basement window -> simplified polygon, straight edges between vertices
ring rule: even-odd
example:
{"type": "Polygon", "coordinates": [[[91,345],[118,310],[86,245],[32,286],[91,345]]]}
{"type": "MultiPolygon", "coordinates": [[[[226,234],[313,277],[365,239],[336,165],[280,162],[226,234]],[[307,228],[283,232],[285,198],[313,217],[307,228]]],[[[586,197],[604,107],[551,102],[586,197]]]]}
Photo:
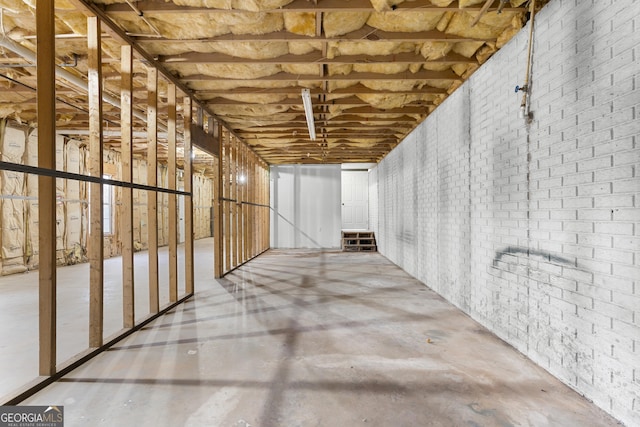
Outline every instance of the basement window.
{"type": "MultiPolygon", "coordinates": [[[[113,234],[113,186],[107,184],[103,184],[103,235],[109,235],[113,234]]],[[[111,175],[102,175],[103,179],[112,179],[111,175]]]]}

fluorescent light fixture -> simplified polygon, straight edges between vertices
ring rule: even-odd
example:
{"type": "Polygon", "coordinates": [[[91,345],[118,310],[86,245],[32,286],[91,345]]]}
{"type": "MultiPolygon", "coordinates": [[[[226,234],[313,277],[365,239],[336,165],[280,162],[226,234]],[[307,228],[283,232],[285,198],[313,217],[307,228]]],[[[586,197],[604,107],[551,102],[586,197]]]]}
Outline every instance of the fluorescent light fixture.
{"type": "Polygon", "coordinates": [[[311,140],[314,141],[316,140],[316,136],[315,127],[311,97],[309,89],[302,89],[302,97],[305,113],[306,120],[308,127],[309,135],[311,140]]]}

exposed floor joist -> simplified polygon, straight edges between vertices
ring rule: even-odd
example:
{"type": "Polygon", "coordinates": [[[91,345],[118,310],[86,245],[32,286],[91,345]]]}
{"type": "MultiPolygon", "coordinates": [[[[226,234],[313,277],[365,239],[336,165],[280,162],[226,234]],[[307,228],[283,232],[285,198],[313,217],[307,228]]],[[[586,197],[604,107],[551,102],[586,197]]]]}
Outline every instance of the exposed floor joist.
{"type": "MultiPolygon", "coordinates": [[[[83,23],[85,14],[97,16],[102,22],[102,75],[105,95],[118,96],[120,75],[119,45],[126,42],[134,47],[132,93],[135,111],[132,121],[134,133],[145,132],[148,68],[159,70],[157,126],[167,129],[167,83],[193,98],[195,106],[221,122],[235,136],[254,143],[273,129],[303,136],[301,89],[310,89],[319,142],[328,144],[324,151],[332,152],[330,131],[354,125],[351,132],[341,132],[341,138],[351,139],[350,148],[358,149],[363,124],[376,132],[381,139],[401,140],[521,28],[528,18],[524,0],[510,0],[498,15],[499,0],[484,8],[477,1],[421,0],[319,0],[272,0],[268,3],[234,0],[232,9],[215,8],[196,0],[167,1],[149,0],[135,2],[92,0],[70,0],[77,10],[59,5],[56,11],[56,63],[80,80],[86,80],[87,67],[86,34],[83,23]],[[483,10],[478,24],[471,25],[483,10]]],[[[36,119],[34,62],[5,49],[0,56],[0,113],[4,103],[15,107],[8,116],[24,123],[36,119]]],[[[65,80],[57,79],[58,115],[56,122],[59,130],[80,130],[89,126],[86,91],[65,80]]],[[[4,9],[5,33],[24,48],[32,50],[35,34],[28,18],[33,10],[30,3],[17,1],[4,9]]],[[[120,127],[120,107],[105,104],[103,114],[105,129],[120,127]]],[[[280,163],[283,158],[271,154],[286,149],[270,137],[262,145],[277,144],[262,156],[267,163],[280,163]]],[[[166,161],[166,132],[158,132],[159,161],[166,161]]],[[[134,136],[133,152],[137,155],[145,154],[145,140],[134,136]]],[[[105,135],[105,142],[118,149],[117,136],[105,135]]],[[[344,151],[336,151],[334,157],[325,157],[339,160],[344,151]]],[[[80,131],[74,137],[87,138],[80,131]]]]}

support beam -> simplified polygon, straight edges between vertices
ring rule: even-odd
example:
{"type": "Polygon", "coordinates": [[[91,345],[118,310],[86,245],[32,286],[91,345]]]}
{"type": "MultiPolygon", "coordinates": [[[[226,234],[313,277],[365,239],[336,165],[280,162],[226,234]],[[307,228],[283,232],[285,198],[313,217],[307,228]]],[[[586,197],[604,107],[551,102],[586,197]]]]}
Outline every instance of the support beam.
{"type": "MultiPolygon", "coordinates": [[[[103,345],[104,289],[104,259],[103,236],[103,186],[99,183],[89,183],[89,220],[88,253],[90,273],[89,302],[89,347],[96,348],[103,345]]],[[[92,16],[87,18],[88,72],[89,135],[89,175],[102,178],[103,172],[102,84],[101,37],[100,22],[97,17],[92,16]]]]}
{"type": "MultiPolygon", "coordinates": [[[[319,2],[304,0],[294,0],[285,6],[266,9],[261,12],[277,13],[298,12],[375,12],[374,8],[369,0],[323,0],[319,2]]],[[[168,13],[226,14],[236,12],[231,8],[214,8],[202,6],[181,6],[169,1],[169,3],[150,0],[136,1],[137,8],[145,12],[145,16],[150,16],[168,13]]],[[[415,0],[396,5],[393,13],[410,13],[417,10],[439,12],[456,11],[460,9],[459,1],[453,1],[448,6],[442,7],[434,5],[428,0],[415,0]]],[[[117,3],[105,6],[105,11],[110,15],[123,14],[132,15],[132,9],[124,3],[117,3]]],[[[503,11],[523,11],[523,8],[505,7],[503,11]]],[[[476,5],[462,9],[471,12],[480,10],[476,5]]],[[[386,11],[391,11],[390,6],[386,11]]],[[[499,0],[493,0],[497,4],[499,0]]]]}
{"type": "MultiPolygon", "coordinates": [[[[56,193],[55,178],[40,175],[38,179],[38,187],[39,255],[39,375],[50,376],[56,373],[56,193]]],[[[36,6],[37,56],[37,67],[36,72],[37,86],[38,150],[38,167],[52,170],[56,170],[55,129],[55,39],[54,2],[45,0],[37,0],[36,6]]]]}
{"type": "MultiPolygon", "coordinates": [[[[187,295],[194,294],[194,243],[193,220],[193,195],[183,196],[185,199],[184,205],[185,225],[185,290],[187,295]]],[[[192,171],[192,148],[191,133],[192,111],[192,99],[187,95],[184,99],[184,107],[183,111],[184,125],[183,137],[184,141],[184,191],[188,193],[192,193],[193,182],[192,171]]]]}
{"type": "MultiPolygon", "coordinates": [[[[171,303],[176,302],[178,298],[177,273],[177,222],[178,218],[177,211],[177,200],[175,194],[168,194],[169,216],[168,214],[169,226],[169,245],[168,249],[169,255],[169,297],[171,303]]],[[[176,190],[176,141],[177,137],[176,122],[177,115],[176,106],[176,86],[170,82],[167,87],[168,111],[168,120],[167,124],[168,140],[168,190],[176,190]]]]}
{"type": "Polygon", "coordinates": [[[278,57],[257,59],[240,57],[214,52],[190,52],[171,55],[163,55],[158,58],[160,62],[178,66],[182,64],[247,64],[258,65],[281,64],[307,64],[330,65],[379,64],[393,63],[398,64],[420,64],[420,63],[445,65],[464,64],[478,64],[478,59],[470,58],[454,53],[450,53],[440,58],[433,60],[426,60],[421,54],[412,52],[399,53],[390,55],[340,55],[329,59],[318,50],[307,54],[286,54],[278,57]]]}
{"type": "MultiPolygon", "coordinates": [[[[226,43],[269,42],[294,42],[298,41],[327,43],[328,42],[349,42],[355,40],[405,42],[419,43],[430,42],[446,42],[457,43],[462,42],[495,41],[497,37],[485,37],[481,38],[460,36],[435,30],[415,32],[394,32],[384,31],[365,24],[363,27],[351,32],[334,36],[327,36],[323,34],[312,36],[292,33],[285,30],[272,32],[265,34],[240,34],[230,33],[212,37],[206,37],[194,39],[161,38],[162,42],[168,42],[172,44],[189,44],[225,42],[226,43]]],[[[150,36],[135,36],[135,40],[142,46],[145,46],[145,42],[158,42],[158,37],[150,36]]]]}
{"type": "MultiPolygon", "coordinates": [[[[253,81],[335,81],[345,81],[382,80],[409,80],[462,81],[462,78],[450,70],[446,71],[421,70],[414,73],[407,71],[395,74],[387,74],[368,72],[352,72],[346,75],[338,75],[324,76],[320,77],[316,75],[300,75],[282,72],[273,75],[255,78],[253,81]]],[[[236,76],[229,76],[221,77],[204,74],[195,74],[182,76],[182,81],[231,81],[238,80],[236,76]]]]}
{"type": "MultiPolygon", "coordinates": [[[[157,175],[158,120],[158,71],[153,67],[148,67],[147,86],[148,93],[147,102],[147,185],[157,187],[158,182],[157,175]]],[[[148,249],[149,277],[148,283],[149,287],[149,308],[151,315],[159,312],[158,235],[158,195],[157,191],[150,191],[147,193],[148,249]]]]}
{"type": "MultiPolygon", "coordinates": [[[[133,188],[123,187],[122,192],[121,217],[119,234],[121,238],[122,249],[123,293],[123,328],[133,328],[135,323],[134,267],[133,234],[133,188]]],[[[132,182],[133,174],[132,134],[133,106],[132,90],[133,82],[133,48],[129,45],[122,45],[121,50],[121,178],[123,182],[132,182]]]]}

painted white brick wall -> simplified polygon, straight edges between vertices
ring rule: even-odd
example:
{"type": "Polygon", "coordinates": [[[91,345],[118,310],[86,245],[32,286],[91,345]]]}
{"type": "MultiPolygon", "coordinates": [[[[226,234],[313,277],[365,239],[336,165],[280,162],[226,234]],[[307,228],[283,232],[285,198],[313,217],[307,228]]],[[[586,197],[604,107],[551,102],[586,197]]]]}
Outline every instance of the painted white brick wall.
{"type": "Polygon", "coordinates": [[[371,200],[376,200],[377,220],[372,223],[381,253],[448,299],[540,365],[627,425],[640,425],[640,1],[629,0],[552,0],[536,17],[531,104],[533,119],[528,127],[518,115],[521,96],[512,92],[516,84],[523,84],[529,31],[522,31],[480,69],[370,173],[371,200]]]}

